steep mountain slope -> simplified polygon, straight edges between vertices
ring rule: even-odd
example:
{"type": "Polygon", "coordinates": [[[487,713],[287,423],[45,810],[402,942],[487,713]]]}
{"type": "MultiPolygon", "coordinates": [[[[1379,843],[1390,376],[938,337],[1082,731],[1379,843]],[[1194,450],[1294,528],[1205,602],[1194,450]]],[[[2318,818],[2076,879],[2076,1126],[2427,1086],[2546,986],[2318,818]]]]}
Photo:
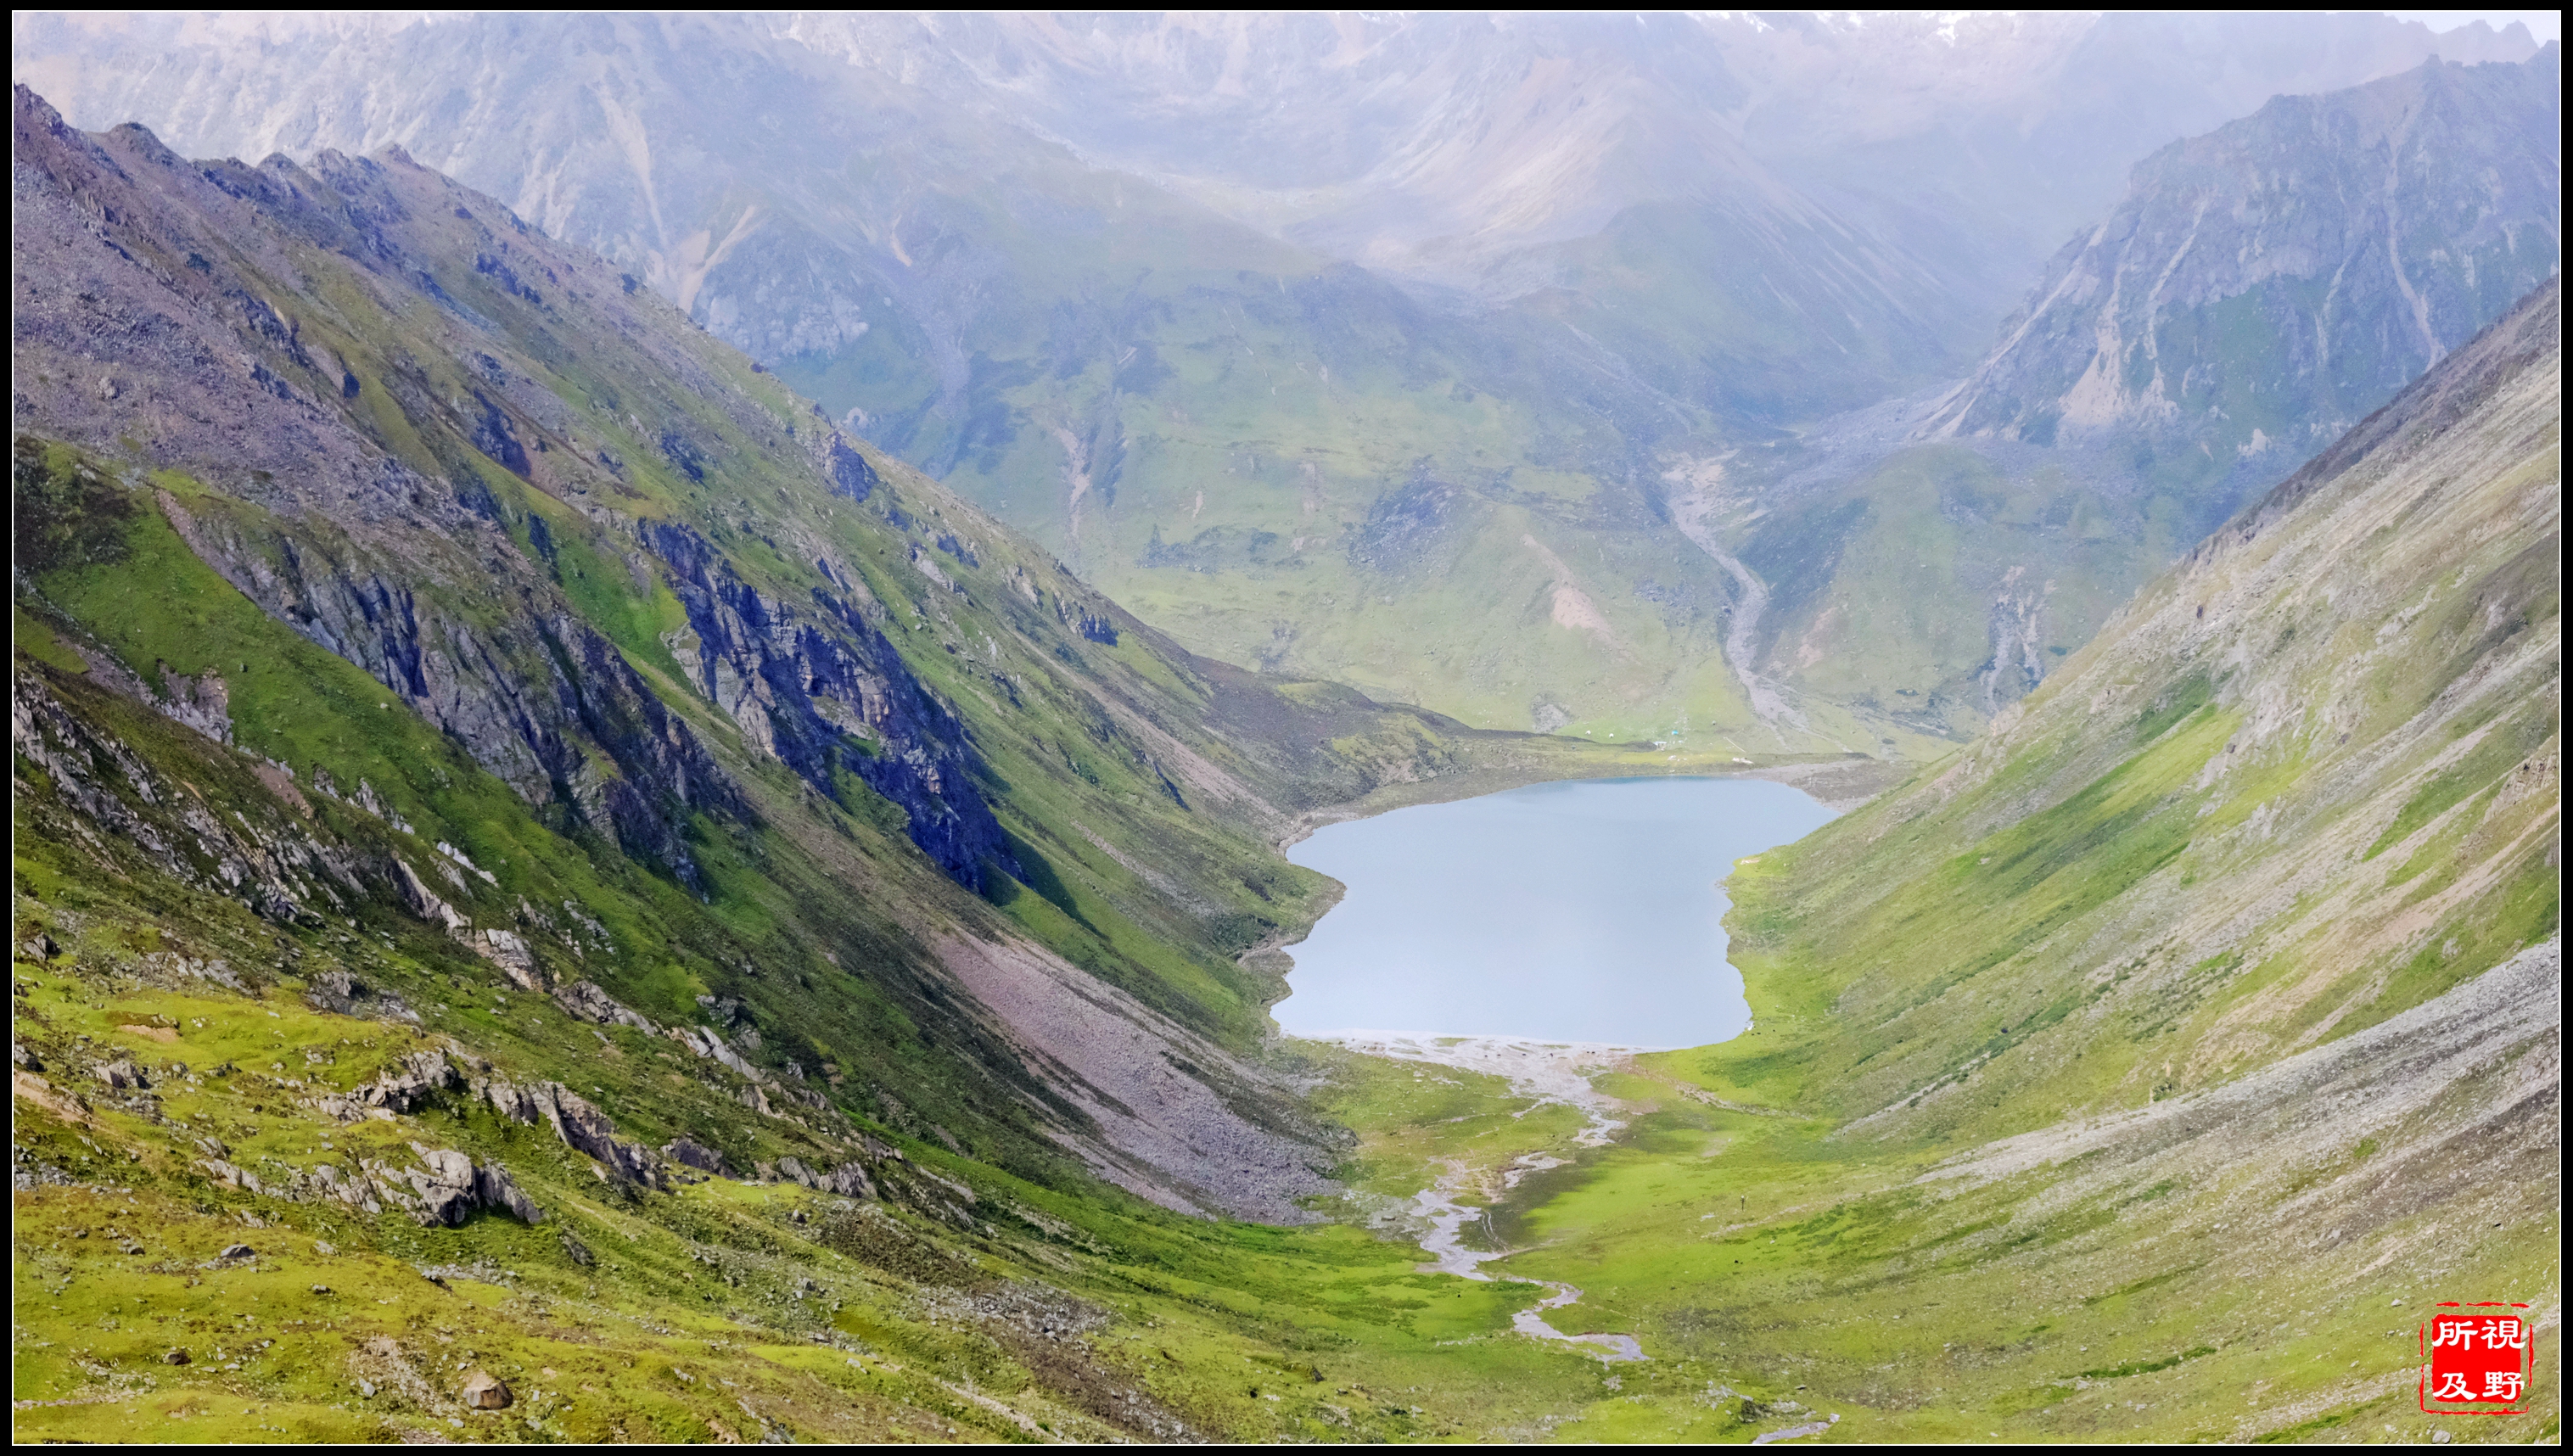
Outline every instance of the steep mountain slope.
{"type": "Polygon", "coordinates": [[[2529,63],[2463,67],[2438,63],[2344,92],[2276,99],[2249,118],[2164,149],[2138,165],[2126,199],[2096,231],[2066,247],[1991,356],[1921,428],[1928,438],[2003,432],[2047,443],[2061,432],[2139,437],[2182,472],[2221,478],[2235,462],[2276,450],[2294,457],[2336,434],[2556,270],[2560,261],[2561,46],[2553,44],[2529,63]]]}
{"type": "Polygon", "coordinates": [[[2255,116],[2168,148],[2137,167],[2126,202],[2064,251],[1977,372],[1943,397],[1890,405],[1829,424],[1793,445],[1698,458],[1673,473],[1674,492],[1693,492],[1706,525],[1770,590],[1749,666],[1786,692],[1882,709],[1913,725],[1967,730],[2041,681],[2141,584],[2226,516],[2560,268],[2560,46],[2522,64],[2428,65],[2354,90],[2277,99],[2255,116]]]}
{"type": "MultiPolygon", "coordinates": [[[[21,557],[19,607],[64,649],[27,689],[67,672],[118,688],[272,764],[292,799],[308,785],[400,830],[362,889],[448,921],[533,990],[583,977],[650,1015],[695,1020],[698,995],[768,1042],[765,1066],[838,1064],[851,1102],[1044,1174],[1063,1152],[1157,1196],[1279,1213],[1310,1151],[1255,1159],[1287,1182],[1188,1192],[1239,1138],[1313,1136],[1254,1063],[1278,980],[1235,959],[1270,932],[1312,915],[1321,886],[1272,849],[1304,810],[1472,762],[1459,729],[1325,688],[1275,688],[1181,654],[971,508],[844,434],[600,261],[543,239],[496,205],[401,159],[187,165],[138,128],[89,139],[21,90],[15,336],[20,537],[67,544],[21,557]],[[1171,1078],[1161,1046],[1196,1070],[1171,1078]]],[[[261,883],[287,921],[319,912],[313,894],[261,883]]]]}
{"type": "Polygon", "coordinates": [[[1930,715],[1816,678],[1795,716],[1758,711],[1777,670],[1712,666],[1743,633],[1742,572],[1692,547],[1661,479],[1677,458],[1780,440],[1778,428],[1951,377],[2062,231],[2106,204],[2135,156],[2285,90],[2352,83],[2464,45],[2520,56],[2525,40],[2351,14],[2295,25],[2244,19],[913,15],[567,17],[20,19],[12,61],[89,126],[140,118],[190,151],[255,157],[404,145],[559,237],[596,247],[840,418],[1018,526],[1194,650],[1245,666],[1328,677],[1494,727],[1564,726],[1627,739],[1727,729],[1736,748],[1929,752],[1985,709],[1980,687],[1930,715]]]}
{"type": "Polygon", "coordinates": [[[1738,865],[1728,926],[1757,1019],[1754,1033],[1722,1047],[1641,1058],[1600,1089],[1626,1100],[1632,1128],[1604,1150],[1558,1136],[1488,1220],[1515,1252],[1497,1268],[1578,1285],[1587,1326],[1633,1332],[1656,1364],[1560,1434],[1641,1440],[1820,1424],[1857,1440],[2286,1440],[2551,1439],[2562,1395],[2542,1377],[2521,1413],[2454,1424],[2420,1410],[2421,1323],[2440,1300],[2524,1304],[2544,1371],[2561,1351],[2561,289],[2550,281],[2153,582],[2085,649],[1971,747],[1802,841],[1738,865]]]}
{"type": "Polygon", "coordinates": [[[1776,1009],[1812,1060],[1815,1093],[1839,1116],[1873,1115],[1886,1136],[1972,1126],[2016,1131],[2052,1108],[2118,1109],[2209,1086],[2428,1001],[2554,933],[2558,812],[2558,286],[2549,283],[2150,585],[2053,679],[1969,750],[1741,877],[1755,897],[1738,912],[1776,1009]]]}

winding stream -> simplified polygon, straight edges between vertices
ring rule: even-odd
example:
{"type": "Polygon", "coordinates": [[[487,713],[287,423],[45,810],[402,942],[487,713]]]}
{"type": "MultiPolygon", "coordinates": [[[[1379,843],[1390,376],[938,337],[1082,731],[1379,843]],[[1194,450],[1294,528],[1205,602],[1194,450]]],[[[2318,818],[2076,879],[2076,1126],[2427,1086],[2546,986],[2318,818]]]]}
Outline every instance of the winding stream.
{"type": "Polygon", "coordinates": [[[1735,581],[1738,595],[1726,629],[1724,660],[1742,686],[1754,714],[1768,726],[1783,748],[1787,742],[1776,726],[1783,721],[1804,728],[1805,719],[1788,704],[1778,689],[1754,669],[1759,623],[1768,606],[1770,594],[1764,582],[1744,563],[1724,549],[1716,517],[1728,504],[1723,495],[1724,457],[1692,457],[1663,478],[1675,487],[1669,499],[1673,524],[1735,581]]]}
{"type": "MultiPolygon", "coordinates": [[[[1449,1038],[1379,1035],[1325,1038],[1361,1054],[1503,1076],[1514,1093],[1532,1098],[1535,1104],[1563,1103],[1582,1111],[1588,1123],[1573,1139],[1582,1146],[1604,1146],[1624,1124],[1615,1101],[1592,1090],[1587,1074],[1615,1064],[1637,1049],[1590,1044],[1545,1044],[1506,1038],[1449,1038]]],[[[1493,1280],[1477,1266],[1506,1254],[1467,1248],[1461,1239],[1465,1226],[1485,1218],[1489,1209],[1456,1200],[1476,1178],[1471,1168],[1451,1162],[1447,1172],[1413,1196],[1413,1210],[1431,1226],[1418,1242],[1432,1259],[1418,1266],[1421,1272],[1440,1272],[1478,1281],[1493,1280]]],[[[1632,1334],[1592,1332],[1565,1334],[1545,1321],[1545,1312],[1577,1303],[1582,1292],[1570,1283],[1526,1279],[1547,1289],[1545,1298],[1514,1316],[1512,1329],[1528,1337],[1574,1345],[1606,1362],[1648,1359],[1632,1334]]],[[[1501,1174],[1505,1193],[1528,1174],[1560,1164],[1562,1160],[1542,1152],[1523,1155],[1501,1174]]]]}
{"type": "MultiPolygon", "coordinates": [[[[1293,951],[1290,996],[1275,1009],[1283,1029],[1368,1055],[1497,1076],[1532,1105],[1567,1104],[1586,1119],[1575,1146],[1605,1146],[1624,1125],[1623,1104],[1592,1088],[1590,1077],[1639,1051],[1728,1040],[1750,1026],[1739,976],[1726,960],[1721,881],[1736,860],[1803,836],[1833,816],[1810,797],[1786,785],[1749,779],[1660,777],[1546,784],[1328,826],[1289,850],[1291,860],[1342,880],[1348,892],[1293,951]]],[[[1421,1269],[1490,1281],[1480,1265],[1505,1255],[1467,1247],[1463,1231],[1489,1214],[1482,1202],[1563,1159],[1535,1151],[1496,1171],[1455,1160],[1406,1209],[1430,1260],[1421,1269]]],[[[1575,1285],[1541,1280],[1546,1297],[1513,1318],[1519,1334],[1573,1346],[1606,1362],[1648,1358],[1630,1333],[1563,1333],[1546,1319],[1581,1299],[1575,1285]]]]}

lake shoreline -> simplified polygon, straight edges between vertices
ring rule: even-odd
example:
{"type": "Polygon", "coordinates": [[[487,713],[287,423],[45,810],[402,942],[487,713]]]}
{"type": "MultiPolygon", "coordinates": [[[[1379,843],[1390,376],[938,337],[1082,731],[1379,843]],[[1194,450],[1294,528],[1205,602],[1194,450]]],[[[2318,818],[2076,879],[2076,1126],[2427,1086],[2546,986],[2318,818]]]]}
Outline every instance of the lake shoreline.
{"type": "Polygon", "coordinates": [[[1696,760],[1679,766],[1594,761],[1580,764],[1577,772],[1556,773],[1508,768],[1486,768],[1383,785],[1359,797],[1303,813],[1274,846],[1282,855],[1322,828],[1371,818],[1399,809],[1465,801],[1541,784],[1664,779],[1689,780],[1754,780],[1794,787],[1837,816],[1863,806],[1923,766],[1912,761],[1848,757],[1791,759],[1738,767],[1715,760],[1696,760]]]}

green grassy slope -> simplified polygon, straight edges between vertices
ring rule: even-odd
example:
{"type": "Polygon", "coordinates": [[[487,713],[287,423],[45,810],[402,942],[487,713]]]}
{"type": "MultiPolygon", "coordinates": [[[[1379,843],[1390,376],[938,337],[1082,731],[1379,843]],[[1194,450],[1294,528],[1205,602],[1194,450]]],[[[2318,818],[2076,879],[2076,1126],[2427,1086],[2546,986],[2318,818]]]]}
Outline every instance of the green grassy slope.
{"type": "Polygon", "coordinates": [[[1738,921],[1773,999],[1770,1023],[1807,1041],[1832,1110],[1846,1116],[1919,1100],[1921,1125],[2010,1129],[2051,1107],[2107,1109],[2207,1086],[2430,998],[2553,932],[2558,912],[2551,884],[2557,587],[2550,504],[2556,473],[2550,290],[2142,593],[2071,667],[1982,742],[1824,834],[1745,869],[1738,921]]]}
{"type": "Polygon", "coordinates": [[[1771,1409],[1767,1429],[1838,1412],[1855,1439],[2416,1439],[2434,1424],[2476,1438],[2552,1438],[2561,1396],[2543,1383],[2527,1415],[2452,1424],[2415,1410],[2415,1328],[2433,1300],[2526,1300],[2551,1370],[2560,1318],[2559,296],[2551,283],[2159,579],[1986,739],[1798,844],[1741,864],[1729,923],[1757,1029],[1725,1047],[1644,1058],[1616,1091],[1640,1111],[1630,1135],[1522,1183],[1496,1221],[1520,1253],[1498,1267],[1581,1285],[1583,1327],[1634,1331],[1663,1363],[1645,1400],[1601,1407],[1564,1434],[1666,1437],[1748,1431],[1733,1391],[1771,1409]]]}
{"type": "MultiPolygon", "coordinates": [[[[1843,484],[1734,515],[1726,532],[1744,562],[1776,586],[1756,644],[1761,659],[1782,684],[1813,700],[1846,704],[1890,723],[1889,733],[1966,736],[2059,669],[2127,599],[2208,525],[2193,486],[2143,490],[2083,482],[2054,460],[2005,466],[1966,444],[1943,443],[1902,448],[1843,484]]],[[[1747,503],[1758,491],[1747,479],[1729,493],[1747,503]]]]}
{"type": "MultiPolygon", "coordinates": [[[[1117,270],[1105,259],[1097,269],[1119,280],[1072,339],[1053,315],[987,347],[990,397],[920,424],[868,422],[868,433],[940,471],[948,485],[1047,544],[1092,583],[1197,652],[1252,668],[1341,680],[1388,700],[1419,703],[1480,727],[1577,726],[1629,736],[1667,726],[1685,709],[1701,724],[1749,721],[1729,677],[1696,669],[1720,656],[1721,573],[1657,519],[1654,493],[1629,481],[1631,461],[1662,434],[1699,425],[1535,350],[1531,340],[1486,340],[1353,271],[1304,264],[1242,281],[1234,270],[1164,265],[1117,270]],[[1561,626],[1552,607],[1558,581],[1594,603],[1600,627],[1561,626]]],[[[785,360],[779,372],[830,407],[884,408],[839,360],[785,360]]]]}
{"type": "Polygon", "coordinates": [[[246,757],[24,656],[20,704],[58,704],[113,737],[65,736],[48,716],[16,763],[13,1007],[13,1428],[22,1439],[439,1439],[514,1440],[1391,1438],[1441,1433],[1503,1399],[1579,1381],[1579,1362],[1509,1341],[1461,1368],[1441,1346],[1492,1334],[1532,1291],[1417,1275],[1409,1251],[1340,1227],[1288,1230],[1176,1216],[1137,1202],[1022,1179],[881,1123],[868,1133],[796,1106],[783,1117],[746,1108],[731,1092],[750,1086],[659,1036],[587,1025],[507,983],[388,896],[342,898],[351,915],[278,926],[228,897],[198,851],[316,845],[356,859],[405,844],[370,817],[320,797],[288,798],[246,757]],[[442,1050],[477,1079],[571,1083],[629,1138],[692,1137],[725,1150],[739,1177],[678,1175],[657,1189],[610,1176],[544,1128],[507,1119],[462,1084],[352,1123],[317,1104],[442,1050]],[[417,1166],[426,1147],[505,1167],[541,1221],[478,1210],[451,1227],[332,1198],[319,1170],[417,1166]],[[853,1201],[779,1179],[777,1162],[835,1163],[858,1151],[877,1194],[853,1201]],[[83,787],[113,798],[158,834],[84,838],[83,787]],[[458,1397],[477,1370],[510,1386],[506,1409],[473,1409],[458,1397]],[[354,974],[368,993],[353,1015],[326,1000],[335,975],[354,974]],[[213,809],[244,832],[228,845],[190,807],[213,809]],[[112,1088],[93,1069],[131,1064],[136,1074],[112,1088]]]}

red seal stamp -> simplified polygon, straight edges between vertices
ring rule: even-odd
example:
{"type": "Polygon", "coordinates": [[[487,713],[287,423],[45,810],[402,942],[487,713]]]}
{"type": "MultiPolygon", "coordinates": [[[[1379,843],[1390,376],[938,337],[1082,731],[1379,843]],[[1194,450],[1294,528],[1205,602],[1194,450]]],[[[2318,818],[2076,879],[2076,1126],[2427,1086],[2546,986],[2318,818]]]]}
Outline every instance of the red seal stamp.
{"type": "Polygon", "coordinates": [[[2421,1329],[2422,1365],[2419,1408],[2428,1414],[2504,1414],[2524,1412],[2533,1359],[2527,1304],[2490,1301],[2467,1304],[2443,1302],[2421,1329]]]}

